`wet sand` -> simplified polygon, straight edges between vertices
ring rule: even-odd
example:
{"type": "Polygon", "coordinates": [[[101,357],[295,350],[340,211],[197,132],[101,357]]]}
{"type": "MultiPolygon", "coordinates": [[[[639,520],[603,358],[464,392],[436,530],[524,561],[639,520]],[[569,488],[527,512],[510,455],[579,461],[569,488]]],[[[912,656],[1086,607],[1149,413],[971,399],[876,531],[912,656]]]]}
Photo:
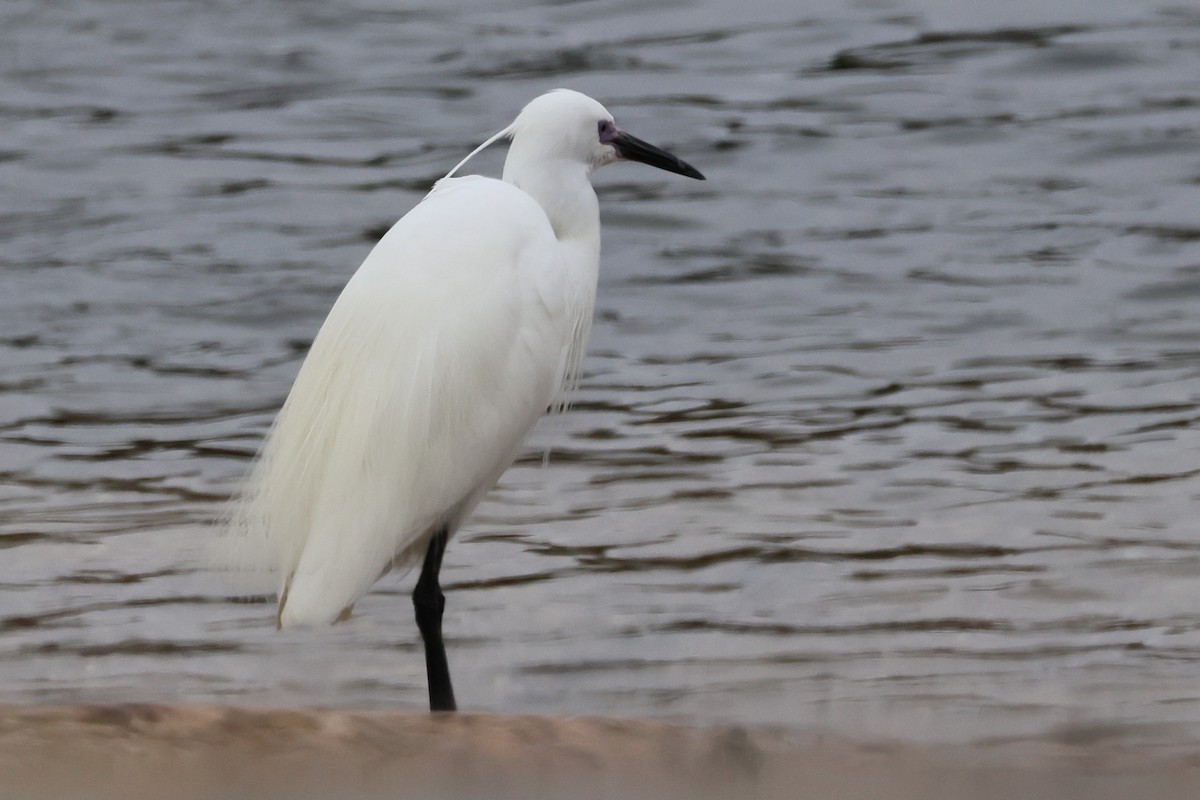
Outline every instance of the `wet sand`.
{"type": "Polygon", "coordinates": [[[1137,748],[1097,740],[1027,739],[968,746],[921,746],[725,726],[691,728],[650,721],[461,714],[431,716],[424,713],[115,705],[107,706],[0,706],[0,798],[45,798],[174,798],[178,800],[221,798],[471,798],[820,798],[1101,799],[1134,797],[1189,798],[1200,796],[1200,748],[1192,744],[1137,748]]]}

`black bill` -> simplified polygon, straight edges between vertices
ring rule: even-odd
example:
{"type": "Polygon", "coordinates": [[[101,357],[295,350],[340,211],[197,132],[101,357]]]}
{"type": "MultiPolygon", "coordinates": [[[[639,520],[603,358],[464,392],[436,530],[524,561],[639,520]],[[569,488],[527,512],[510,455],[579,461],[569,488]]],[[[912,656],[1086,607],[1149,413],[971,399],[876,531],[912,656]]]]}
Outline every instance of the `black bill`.
{"type": "Polygon", "coordinates": [[[622,131],[611,140],[621,158],[642,163],[668,171],[699,180],[705,180],[705,176],[692,166],[670,153],[622,131]]]}

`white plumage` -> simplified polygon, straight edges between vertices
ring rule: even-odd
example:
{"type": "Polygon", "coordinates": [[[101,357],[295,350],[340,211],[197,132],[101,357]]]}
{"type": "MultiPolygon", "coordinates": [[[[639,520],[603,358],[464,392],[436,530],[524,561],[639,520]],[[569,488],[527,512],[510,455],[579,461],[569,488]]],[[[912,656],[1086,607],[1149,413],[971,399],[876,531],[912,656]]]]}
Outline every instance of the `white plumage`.
{"type": "Polygon", "coordinates": [[[480,177],[446,178],[387,232],[348,283],[320,329],[231,515],[229,529],[239,568],[273,574],[280,593],[279,625],[332,623],[390,568],[418,561],[437,530],[454,531],[514,459],[532,427],[575,375],[584,349],[595,299],[600,241],[597,199],[588,179],[593,168],[627,157],[700,178],[688,165],[617,130],[604,106],[579,93],[559,89],[532,101],[513,122],[479,149],[503,136],[513,137],[502,181],[480,177]]]}

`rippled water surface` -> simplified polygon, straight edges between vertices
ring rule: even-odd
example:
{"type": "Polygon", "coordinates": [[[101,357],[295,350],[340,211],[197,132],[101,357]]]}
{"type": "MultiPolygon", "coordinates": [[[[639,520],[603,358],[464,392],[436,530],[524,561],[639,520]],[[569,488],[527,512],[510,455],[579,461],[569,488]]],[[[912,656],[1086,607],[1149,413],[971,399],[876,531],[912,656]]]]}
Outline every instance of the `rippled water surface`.
{"type": "Polygon", "coordinates": [[[597,174],[605,230],[602,275],[591,353],[574,411],[541,425],[528,449],[449,549],[446,567],[448,648],[465,709],[729,720],[933,740],[1035,733],[1200,736],[1200,543],[1196,527],[1200,457],[1200,13],[1191,4],[1117,2],[959,4],[948,1],[639,3],[609,0],[466,11],[360,2],[13,2],[0,10],[0,702],[162,700],[256,704],[421,707],[425,670],[408,595],[414,577],[382,580],[347,623],[328,630],[275,633],[269,599],[241,598],[202,565],[208,523],[237,484],[338,290],[381,233],[456,161],[542,90],[566,84],[601,98],[628,130],[674,150],[709,175],[705,184],[623,164],[597,174]]]}

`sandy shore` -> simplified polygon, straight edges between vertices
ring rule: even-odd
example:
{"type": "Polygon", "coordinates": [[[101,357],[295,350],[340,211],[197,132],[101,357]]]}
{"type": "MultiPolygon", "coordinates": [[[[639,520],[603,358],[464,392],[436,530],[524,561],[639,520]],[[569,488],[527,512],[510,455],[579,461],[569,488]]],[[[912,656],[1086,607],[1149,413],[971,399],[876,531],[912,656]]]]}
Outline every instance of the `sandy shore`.
{"type": "Polygon", "coordinates": [[[142,798],[364,799],[369,798],[691,798],[908,798],[1100,800],[1131,797],[1200,798],[1200,745],[1133,749],[1116,745],[1025,740],[1001,745],[930,747],[893,743],[868,743],[827,736],[798,736],[732,727],[689,728],[648,721],[467,715],[124,705],[53,707],[0,707],[0,797],[4,800],[142,798]]]}

